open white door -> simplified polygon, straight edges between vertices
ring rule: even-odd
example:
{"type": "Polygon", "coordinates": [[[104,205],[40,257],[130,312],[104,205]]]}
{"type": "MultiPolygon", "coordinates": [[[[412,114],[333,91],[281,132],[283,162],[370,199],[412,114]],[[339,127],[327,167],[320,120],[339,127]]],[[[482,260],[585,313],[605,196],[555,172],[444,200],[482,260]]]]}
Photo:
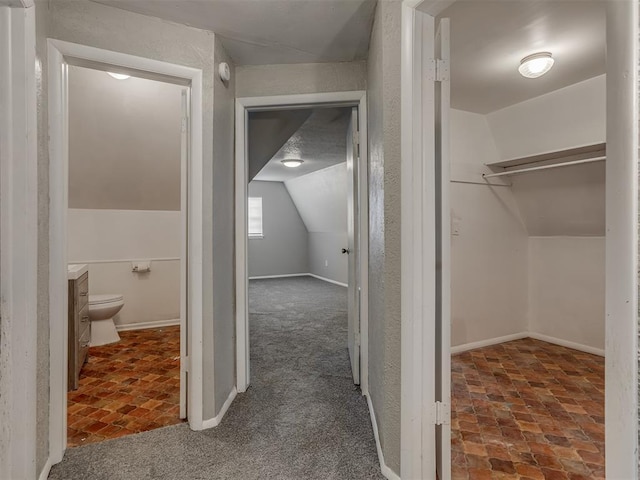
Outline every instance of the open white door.
{"type": "Polygon", "coordinates": [[[348,255],[348,347],[354,381],[356,385],[360,385],[360,285],[359,281],[360,263],[358,217],[359,205],[358,173],[359,153],[358,144],[359,140],[358,119],[358,109],[354,107],[351,114],[351,119],[347,134],[347,197],[348,208],[347,217],[348,247],[342,251],[348,255]]]}
{"type": "Polygon", "coordinates": [[[450,418],[451,396],[450,305],[450,205],[449,196],[450,174],[449,126],[450,102],[450,28],[449,19],[441,19],[437,28],[435,38],[436,73],[435,92],[435,153],[436,209],[436,304],[435,340],[436,356],[435,392],[436,408],[436,464],[439,480],[451,480],[451,433],[450,418]]]}
{"type": "Polygon", "coordinates": [[[189,144],[190,94],[190,89],[184,88],[182,92],[181,159],[181,230],[180,283],[180,407],[179,418],[183,419],[187,418],[187,396],[188,380],[187,375],[188,367],[187,363],[188,351],[187,293],[188,237],[188,186],[189,144]]]}

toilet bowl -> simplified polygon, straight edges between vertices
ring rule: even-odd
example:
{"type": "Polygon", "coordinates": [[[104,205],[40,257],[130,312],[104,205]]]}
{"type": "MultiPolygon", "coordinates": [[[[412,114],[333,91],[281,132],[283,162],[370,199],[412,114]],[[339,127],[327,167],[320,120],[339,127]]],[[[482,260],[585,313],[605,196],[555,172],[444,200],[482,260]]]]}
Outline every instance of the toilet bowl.
{"type": "Polygon", "coordinates": [[[124,305],[123,294],[102,294],[100,295],[89,295],[89,318],[91,322],[91,333],[90,346],[99,346],[117,342],[120,338],[117,332],[114,324],[113,317],[121,310],[124,305]]]}

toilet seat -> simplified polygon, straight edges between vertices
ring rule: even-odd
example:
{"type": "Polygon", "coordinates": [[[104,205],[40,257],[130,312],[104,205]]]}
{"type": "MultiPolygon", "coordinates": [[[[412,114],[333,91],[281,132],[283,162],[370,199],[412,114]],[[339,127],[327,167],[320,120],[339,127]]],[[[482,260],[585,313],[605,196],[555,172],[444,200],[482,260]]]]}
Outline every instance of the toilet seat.
{"type": "Polygon", "coordinates": [[[99,305],[103,304],[119,302],[123,301],[123,294],[99,294],[97,295],[89,295],[89,305],[99,305]]]}

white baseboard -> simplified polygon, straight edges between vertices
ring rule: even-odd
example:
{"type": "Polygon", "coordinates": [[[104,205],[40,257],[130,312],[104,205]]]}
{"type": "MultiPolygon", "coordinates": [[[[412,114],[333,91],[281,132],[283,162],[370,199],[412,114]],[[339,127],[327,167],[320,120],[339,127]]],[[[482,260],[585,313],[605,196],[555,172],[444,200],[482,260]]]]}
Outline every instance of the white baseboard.
{"type": "Polygon", "coordinates": [[[471,350],[494,345],[525,338],[531,338],[562,346],[576,350],[604,357],[606,355],[604,350],[542,334],[534,332],[522,332],[514,334],[492,338],[451,347],[451,354],[454,355],[471,350]]]}
{"type": "Polygon", "coordinates": [[[345,283],[339,282],[334,280],[323,277],[315,274],[309,273],[307,275],[323,281],[345,287],[349,286],[345,283]]]}
{"type": "Polygon", "coordinates": [[[529,337],[531,335],[527,332],[519,332],[521,333],[512,334],[504,336],[492,338],[475,342],[454,346],[450,350],[452,355],[457,354],[471,350],[507,342],[521,339],[529,337]]]}
{"type": "Polygon", "coordinates": [[[378,428],[374,410],[372,402],[370,397],[367,393],[365,396],[367,400],[368,407],[371,419],[377,451],[381,472],[386,479],[393,480],[401,480],[399,475],[392,471],[385,463],[380,441],[378,428]]]}
{"type": "Polygon", "coordinates": [[[307,276],[311,274],[305,273],[296,273],[294,274],[270,275],[264,276],[253,276],[249,277],[249,280],[274,279],[279,278],[281,278],[298,277],[303,276],[307,276]]]}
{"type": "Polygon", "coordinates": [[[584,352],[604,357],[605,353],[604,349],[597,348],[569,341],[555,337],[545,335],[534,332],[529,332],[528,336],[535,339],[558,345],[584,352]]]}
{"type": "Polygon", "coordinates": [[[235,386],[233,388],[217,416],[213,418],[206,420],[202,421],[202,430],[207,429],[215,427],[219,425],[230,406],[233,401],[237,395],[237,390],[235,386]]]}
{"type": "Polygon", "coordinates": [[[164,320],[148,322],[133,323],[129,324],[116,325],[116,330],[121,331],[140,330],[145,329],[158,328],[170,326],[180,325],[180,319],[171,319],[167,320],[164,320]]]}
{"type": "Polygon", "coordinates": [[[46,462],[38,478],[38,480],[47,480],[48,477],[51,469],[52,468],[51,457],[49,457],[46,462]]]}

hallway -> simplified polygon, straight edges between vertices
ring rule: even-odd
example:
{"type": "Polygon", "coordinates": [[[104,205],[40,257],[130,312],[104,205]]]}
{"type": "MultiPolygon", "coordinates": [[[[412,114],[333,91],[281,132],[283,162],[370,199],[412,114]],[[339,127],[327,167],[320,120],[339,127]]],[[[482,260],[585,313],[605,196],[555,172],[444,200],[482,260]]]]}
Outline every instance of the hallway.
{"type": "Polygon", "coordinates": [[[185,425],[178,425],[68,450],[62,463],[52,468],[50,479],[94,479],[115,480],[172,478],[189,479],[381,479],[374,438],[366,402],[352,382],[346,343],[346,289],[308,277],[250,281],[251,343],[251,386],[247,392],[238,396],[218,427],[205,431],[193,432],[185,425]]]}

